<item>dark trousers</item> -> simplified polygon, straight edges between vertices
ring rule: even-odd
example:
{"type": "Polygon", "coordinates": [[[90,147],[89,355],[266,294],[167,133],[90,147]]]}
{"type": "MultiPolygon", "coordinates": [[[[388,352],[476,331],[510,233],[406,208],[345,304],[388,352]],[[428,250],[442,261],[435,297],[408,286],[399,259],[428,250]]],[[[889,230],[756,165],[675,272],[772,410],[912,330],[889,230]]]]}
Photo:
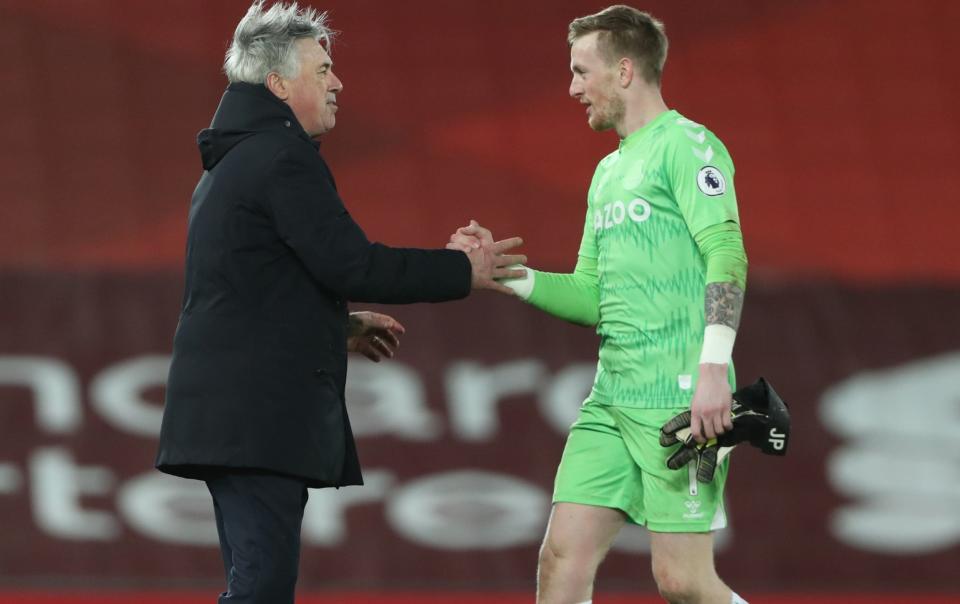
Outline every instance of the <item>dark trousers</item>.
{"type": "Polygon", "coordinates": [[[225,470],[212,475],[205,481],[213,499],[216,520],[228,589],[218,598],[218,604],[293,604],[299,564],[301,523],[308,494],[304,481],[293,477],[252,470],[225,470]]]}

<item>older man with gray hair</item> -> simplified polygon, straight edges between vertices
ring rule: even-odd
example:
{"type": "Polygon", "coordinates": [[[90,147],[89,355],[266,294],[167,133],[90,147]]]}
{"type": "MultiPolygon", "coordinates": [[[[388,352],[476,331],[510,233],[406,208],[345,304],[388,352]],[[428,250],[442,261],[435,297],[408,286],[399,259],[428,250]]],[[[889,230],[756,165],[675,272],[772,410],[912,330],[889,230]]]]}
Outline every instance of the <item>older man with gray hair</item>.
{"type": "Polygon", "coordinates": [[[210,126],[197,136],[204,171],[193,195],[189,216],[185,292],[176,334],[156,467],[165,473],[205,481],[212,496],[227,582],[219,602],[284,604],[293,603],[300,547],[300,530],[308,488],[363,484],[344,399],[347,351],[360,352],[375,361],[393,356],[404,329],[393,317],[371,312],[348,313],[348,301],[391,303],[436,302],[461,298],[477,287],[511,292],[494,279],[523,276],[523,271],[506,268],[526,258],[503,253],[521,243],[515,238],[464,251],[400,249],[369,242],[346,209],[314,139],[334,128],[341,82],[334,72],[329,52],[332,36],[324,14],[279,2],[266,11],[262,0],[255,2],[238,25],[224,65],[230,83],[210,126]]]}

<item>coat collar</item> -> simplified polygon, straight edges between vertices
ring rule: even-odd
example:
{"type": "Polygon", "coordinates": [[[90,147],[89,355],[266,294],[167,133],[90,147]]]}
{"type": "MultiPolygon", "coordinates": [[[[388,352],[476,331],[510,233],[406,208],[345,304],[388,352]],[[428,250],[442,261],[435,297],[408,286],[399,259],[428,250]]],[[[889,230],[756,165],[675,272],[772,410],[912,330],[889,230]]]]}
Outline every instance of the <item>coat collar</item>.
{"type": "Polygon", "coordinates": [[[315,148],[319,148],[319,142],[312,139],[305,131],[295,116],[289,105],[278,98],[263,85],[238,82],[229,85],[225,92],[211,124],[211,129],[255,132],[269,130],[288,131],[312,144],[315,148]]]}
{"type": "Polygon", "coordinates": [[[209,170],[218,164],[237,144],[258,133],[267,132],[278,132],[298,138],[312,145],[315,150],[319,150],[319,143],[311,138],[301,126],[290,107],[270,92],[265,86],[242,83],[233,83],[227,89],[223,96],[209,128],[202,131],[196,136],[203,168],[209,170]]]}

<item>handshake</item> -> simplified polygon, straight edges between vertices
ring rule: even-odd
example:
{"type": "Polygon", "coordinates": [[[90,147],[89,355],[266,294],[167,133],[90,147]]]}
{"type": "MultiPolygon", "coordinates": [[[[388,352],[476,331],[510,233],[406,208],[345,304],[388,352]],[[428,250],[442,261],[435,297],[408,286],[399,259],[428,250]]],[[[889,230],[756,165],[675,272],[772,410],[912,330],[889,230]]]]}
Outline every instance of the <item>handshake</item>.
{"type": "Polygon", "coordinates": [[[506,254],[506,252],[522,245],[523,241],[520,237],[514,237],[494,242],[491,231],[479,225],[475,220],[471,220],[470,225],[458,229],[450,238],[450,242],[446,245],[447,249],[461,251],[467,255],[472,269],[472,289],[488,289],[515,296],[515,291],[499,282],[505,279],[519,279],[524,277],[526,273],[525,269],[519,266],[527,262],[526,256],[521,254],[506,254]]]}

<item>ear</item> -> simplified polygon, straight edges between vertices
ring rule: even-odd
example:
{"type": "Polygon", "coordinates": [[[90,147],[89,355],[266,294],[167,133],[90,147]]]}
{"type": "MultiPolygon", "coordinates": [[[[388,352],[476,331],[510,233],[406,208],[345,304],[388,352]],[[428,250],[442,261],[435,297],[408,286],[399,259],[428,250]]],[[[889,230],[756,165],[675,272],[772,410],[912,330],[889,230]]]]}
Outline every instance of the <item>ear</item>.
{"type": "Polygon", "coordinates": [[[619,83],[622,88],[627,88],[633,80],[635,75],[635,67],[633,62],[631,59],[624,57],[618,63],[618,77],[619,83]]]}
{"type": "Polygon", "coordinates": [[[265,86],[277,97],[281,100],[286,101],[289,97],[290,94],[286,79],[276,72],[272,72],[267,75],[265,86]]]}

